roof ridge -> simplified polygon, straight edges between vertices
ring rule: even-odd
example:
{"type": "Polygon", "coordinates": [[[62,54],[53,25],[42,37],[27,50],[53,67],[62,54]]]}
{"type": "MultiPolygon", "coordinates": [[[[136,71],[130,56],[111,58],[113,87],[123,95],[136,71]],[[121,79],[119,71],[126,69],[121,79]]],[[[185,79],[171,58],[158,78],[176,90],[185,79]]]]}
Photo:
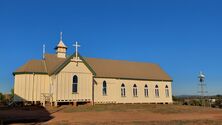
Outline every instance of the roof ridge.
{"type": "Polygon", "coordinates": [[[82,58],[91,59],[97,59],[111,61],[121,61],[133,63],[141,63],[150,64],[159,65],[157,63],[149,62],[144,62],[134,61],[124,60],[120,60],[116,59],[118,60],[113,59],[99,58],[88,57],[84,57],[82,58]]]}
{"type": "MultiPolygon", "coordinates": [[[[159,64],[153,62],[149,62],[135,61],[125,60],[117,59],[113,59],[103,58],[89,57],[82,57],[85,59],[97,59],[111,61],[121,61],[133,63],[140,63],[151,64],[157,65],[159,64]]],[[[50,55],[54,56],[57,54],[44,53],[50,55]]],[[[67,58],[65,59],[67,59],[71,56],[73,55],[74,54],[67,56],[67,58]]]]}
{"type": "Polygon", "coordinates": [[[26,62],[35,61],[43,61],[39,59],[31,59],[26,62]]]}

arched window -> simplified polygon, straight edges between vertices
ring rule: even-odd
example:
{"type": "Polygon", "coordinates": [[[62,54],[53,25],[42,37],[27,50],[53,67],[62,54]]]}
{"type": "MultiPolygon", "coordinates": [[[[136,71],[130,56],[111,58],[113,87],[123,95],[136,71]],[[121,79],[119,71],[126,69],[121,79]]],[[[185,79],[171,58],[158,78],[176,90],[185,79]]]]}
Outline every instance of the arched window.
{"type": "Polygon", "coordinates": [[[145,97],[148,97],[148,88],[147,83],[144,88],[144,93],[145,97]]]}
{"type": "Polygon", "coordinates": [[[102,91],[104,96],[107,95],[107,85],[106,81],[103,81],[103,85],[102,89],[103,87],[102,91]]]}
{"type": "Polygon", "coordinates": [[[159,97],[159,89],[157,84],[155,87],[155,96],[158,97],[159,97]]]}
{"type": "Polygon", "coordinates": [[[72,91],[73,93],[77,93],[78,91],[78,78],[75,74],[73,77],[72,91]]]}
{"type": "Polygon", "coordinates": [[[169,89],[167,85],[165,87],[165,91],[166,97],[169,97],[169,89]]]}
{"type": "Polygon", "coordinates": [[[124,97],[126,96],[125,90],[125,86],[124,83],[122,83],[121,88],[121,96],[124,97]]]}
{"type": "Polygon", "coordinates": [[[133,96],[137,97],[137,85],[135,83],[133,86],[133,96]]]}

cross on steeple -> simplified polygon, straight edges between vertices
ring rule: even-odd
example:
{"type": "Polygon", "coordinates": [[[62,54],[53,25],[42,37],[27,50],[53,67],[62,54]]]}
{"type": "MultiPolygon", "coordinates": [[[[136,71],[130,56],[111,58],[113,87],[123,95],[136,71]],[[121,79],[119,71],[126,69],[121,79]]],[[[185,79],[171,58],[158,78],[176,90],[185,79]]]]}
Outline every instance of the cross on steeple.
{"type": "Polygon", "coordinates": [[[81,61],[78,57],[78,47],[80,47],[80,46],[76,40],[76,43],[72,45],[74,46],[76,50],[75,55],[75,61],[78,61],[76,62],[81,61]]]}

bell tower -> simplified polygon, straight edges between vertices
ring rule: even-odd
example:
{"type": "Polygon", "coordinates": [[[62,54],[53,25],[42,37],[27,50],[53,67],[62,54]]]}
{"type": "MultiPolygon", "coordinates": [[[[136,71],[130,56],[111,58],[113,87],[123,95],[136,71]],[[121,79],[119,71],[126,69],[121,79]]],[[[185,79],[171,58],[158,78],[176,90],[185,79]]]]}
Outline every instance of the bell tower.
{"type": "Polygon", "coordinates": [[[62,32],[60,32],[60,40],[58,44],[55,48],[56,52],[58,58],[66,58],[66,54],[67,46],[63,43],[62,38],[62,32]]]}

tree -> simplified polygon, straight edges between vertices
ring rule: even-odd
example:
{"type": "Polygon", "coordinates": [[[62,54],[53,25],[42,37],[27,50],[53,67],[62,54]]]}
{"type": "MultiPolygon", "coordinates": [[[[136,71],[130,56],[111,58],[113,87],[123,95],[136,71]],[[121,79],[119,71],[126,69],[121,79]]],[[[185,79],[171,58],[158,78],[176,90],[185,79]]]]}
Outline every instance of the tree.
{"type": "Polygon", "coordinates": [[[12,88],[11,91],[11,97],[14,97],[14,88],[12,88]]]}
{"type": "Polygon", "coordinates": [[[173,95],[172,97],[173,101],[178,101],[178,98],[177,97],[173,95]]]}
{"type": "Polygon", "coordinates": [[[190,103],[190,105],[195,106],[202,106],[201,100],[191,100],[190,103]]]}
{"type": "Polygon", "coordinates": [[[1,102],[4,98],[4,95],[0,92],[0,100],[1,102]]]}
{"type": "Polygon", "coordinates": [[[222,106],[222,98],[221,100],[220,98],[216,100],[215,103],[215,107],[217,107],[221,108],[222,106]]]}
{"type": "Polygon", "coordinates": [[[221,95],[216,95],[217,100],[218,99],[221,99],[222,97],[221,95]]]}

